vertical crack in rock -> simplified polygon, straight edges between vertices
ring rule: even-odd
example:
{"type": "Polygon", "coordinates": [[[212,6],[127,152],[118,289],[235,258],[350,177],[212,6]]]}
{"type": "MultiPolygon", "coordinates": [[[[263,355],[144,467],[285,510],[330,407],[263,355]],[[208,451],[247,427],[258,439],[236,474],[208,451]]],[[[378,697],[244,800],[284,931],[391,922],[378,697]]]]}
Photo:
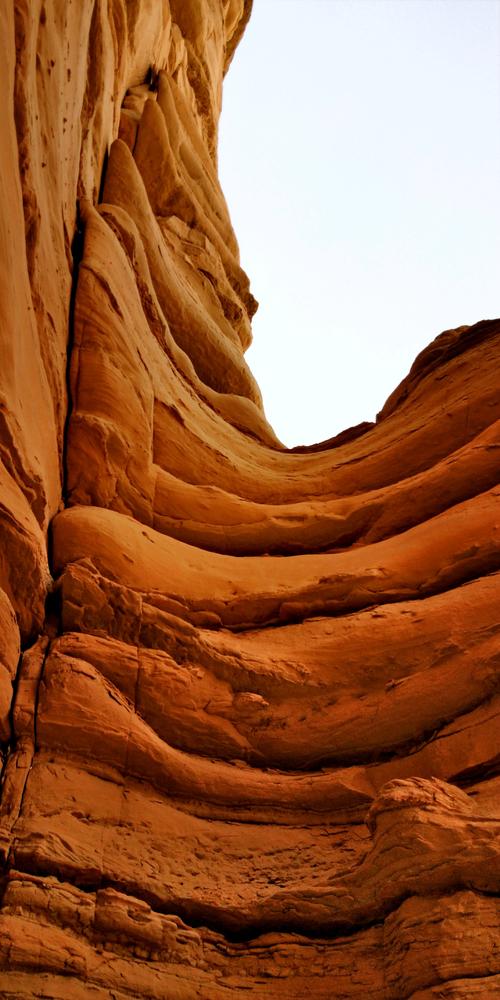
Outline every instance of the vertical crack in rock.
{"type": "MultiPolygon", "coordinates": [[[[64,429],[62,457],[62,505],[66,506],[68,499],[67,491],[68,473],[68,434],[72,411],[72,398],[70,388],[71,383],[70,374],[70,369],[72,358],[74,339],[75,306],[80,265],[83,257],[84,241],[84,229],[80,214],[78,210],[75,232],[71,244],[71,260],[72,282],[68,316],[67,361],[66,370],[67,404],[66,419],[64,429]]],[[[50,544],[49,546],[49,561],[50,559],[50,544]]]]}
{"type": "Polygon", "coordinates": [[[6,100],[0,147],[0,342],[0,737],[3,764],[1,806],[0,993],[9,997],[218,999],[225,997],[421,1000],[500,996],[499,732],[500,471],[499,320],[443,332],[420,356],[373,422],[307,448],[285,449],[265,419],[259,390],[244,359],[256,308],[216,172],[216,142],[223,79],[250,14],[250,0],[37,1],[9,0],[0,8],[0,36],[5,42],[0,81],[6,100]]]}

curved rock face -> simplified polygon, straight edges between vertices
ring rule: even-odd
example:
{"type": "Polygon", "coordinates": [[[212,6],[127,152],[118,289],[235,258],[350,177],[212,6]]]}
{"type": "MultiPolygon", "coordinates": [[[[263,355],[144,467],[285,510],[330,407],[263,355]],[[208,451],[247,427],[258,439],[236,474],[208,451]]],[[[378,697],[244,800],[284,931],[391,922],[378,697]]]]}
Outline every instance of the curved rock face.
{"type": "Polygon", "coordinates": [[[3,765],[0,836],[3,875],[0,914],[0,990],[5,998],[215,1000],[225,997],[421,1000],[500,996],[499,695],[500,665],[500,321],[444,332],[421,354],[376,420],[319,445],[287,451],[265,420],[258,388],[243,358],[255,308],[217,176],[216,148],[223,76],[251,11],[246,0],[6,0],[0,8],[2,94],[0,270],[0,735],[3,765]]]}

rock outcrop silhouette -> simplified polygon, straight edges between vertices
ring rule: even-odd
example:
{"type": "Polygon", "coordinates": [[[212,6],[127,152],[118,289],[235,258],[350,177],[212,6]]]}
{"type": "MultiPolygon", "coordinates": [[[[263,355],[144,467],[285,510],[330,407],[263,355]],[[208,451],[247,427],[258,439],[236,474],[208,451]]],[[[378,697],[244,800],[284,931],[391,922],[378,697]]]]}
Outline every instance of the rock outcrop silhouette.
{"type": "Polygon", "coordinates": [[[489,320],[441,334],[420,356],[375,421],[315,446],[286,450],[265,419],[258,387],[244,359],[255,307],[217,175],[216,151],[223,78],[251,11],[247,0],[5,0],[0,8],[2,111],[0,154],[0,623],[1,855],[0,990],[4,998],[207,1000],[239,997],[340,1000],[463,1000],[500,996],[500,506],[500,321],[489,320]]]}

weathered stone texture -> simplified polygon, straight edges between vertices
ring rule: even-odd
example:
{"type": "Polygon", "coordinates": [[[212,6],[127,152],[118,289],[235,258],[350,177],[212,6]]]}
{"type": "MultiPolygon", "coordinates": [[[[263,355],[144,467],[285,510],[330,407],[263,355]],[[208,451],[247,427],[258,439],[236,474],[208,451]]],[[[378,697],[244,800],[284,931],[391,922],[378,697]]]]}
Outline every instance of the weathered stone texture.
{"type": "Polygon", "coordinates": [[[420,356],[374,422],[319,445],[286,450],[266,421],[258,388],[244,360],[255,306],[217,176],[216,150],[223,77],[250,13],[249,0],[7,0],[0,6],[2,112],[0,154],[0,739],[3,767],[0,809],[0,990],[5,998],[219,1000],[223,997],[422,1000],[500,997],[500,725],[500,321],[485,321],[441,334],[420,356]]]}

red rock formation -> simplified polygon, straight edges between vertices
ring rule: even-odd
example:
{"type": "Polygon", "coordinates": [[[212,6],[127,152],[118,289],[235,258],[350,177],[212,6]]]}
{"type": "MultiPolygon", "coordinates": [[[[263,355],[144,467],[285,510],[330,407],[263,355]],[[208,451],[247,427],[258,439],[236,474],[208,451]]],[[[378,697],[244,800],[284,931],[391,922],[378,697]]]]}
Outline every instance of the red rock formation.
{"type": "Polygon", "coordinates": [[[6,0],[0,8],[2,94],[6,100],[1,142],[0,595],[0,731],[3,765],[0,835],[3,875],[0,914],[0,987],[5,998],[215,1000],[226,997],[422,1000],[500,996],[499,730],[500,458],[499,321],[443,333],[423,352],[374,423],[310,448],[285,450],[264,418],[259,391],[243,359],[255,307],[216,174],[216,143],[222,79],[250,12],[249,0],[6,0]]]}

